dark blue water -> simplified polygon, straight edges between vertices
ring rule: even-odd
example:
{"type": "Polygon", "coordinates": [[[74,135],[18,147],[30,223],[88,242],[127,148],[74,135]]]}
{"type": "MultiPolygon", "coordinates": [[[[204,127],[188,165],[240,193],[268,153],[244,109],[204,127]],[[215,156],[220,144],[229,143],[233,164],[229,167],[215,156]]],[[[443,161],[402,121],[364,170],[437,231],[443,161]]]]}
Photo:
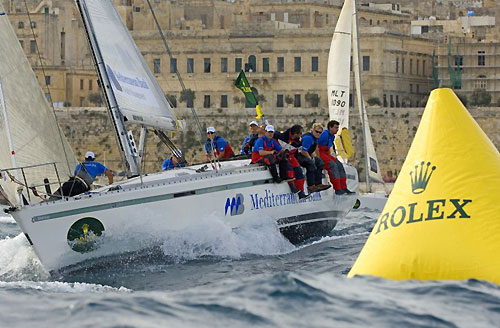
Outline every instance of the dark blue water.
{"type": "Polygon", "coordinates": [[[346,275],[355,260],[376,220],[378,213],[366,211],[352,213],[337,226],[330,236],[298,247],[293,246],[283,239],[273,224],[262,223],[234,231],[217,222],[166,238],[162,247],[123,257],[117,257],[105,265],[53,279],[45,272],[20,231],[10,218],[0,216],[0,327],[201,327],[246,327],[250,326],[289,327],[500,327],[500,288],[496,285],[475,280],[422,282],[416,281],[398,282],[370,277],[348,279],[346,275]]]}

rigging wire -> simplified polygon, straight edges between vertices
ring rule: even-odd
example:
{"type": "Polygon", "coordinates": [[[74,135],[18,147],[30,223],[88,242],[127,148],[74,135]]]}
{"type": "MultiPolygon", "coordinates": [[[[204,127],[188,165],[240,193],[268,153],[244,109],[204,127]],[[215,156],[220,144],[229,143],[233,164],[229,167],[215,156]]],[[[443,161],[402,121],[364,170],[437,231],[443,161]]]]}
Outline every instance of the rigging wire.
{"type": "MultiPolygon", "coordinates": [[[[163,32],[160,25],[158,21],[154,10],[151,4],[150,0],[146,0],[153,17],[155,23],[159,32],[168,55],[170,59],[174,58],[169,47],[163,32]]],[[[202,140],[204,140],[204,135],[202,127],[194,106],[189,106],[191,107],[191,111],[196,123],[200,133],[200,138],[198,141],[202,147],[202,140]]],[[[178,69],[177,68],[175,73],[178,79],[182,89],[185,94],[188,95],[186,87],[178,69]]]]}
{"type": "Polygon", "coordinates": [[[41,54],[39,50],[38,44],[34,30],[34,27],[32,22],[31,17],[26,0],[24,2],[31,30],[35,44],[36,49],[42,71],[42,72],[49,97],[49,101],[56,123],[56,125],[61,143],[67,166],[69,173],[71,170],[68,157],[61,130],[59,126],[58,120],[56,114],[54,105],[52,101],[52,97],[49,85],[47,83],[47,78],[41,54]]]}

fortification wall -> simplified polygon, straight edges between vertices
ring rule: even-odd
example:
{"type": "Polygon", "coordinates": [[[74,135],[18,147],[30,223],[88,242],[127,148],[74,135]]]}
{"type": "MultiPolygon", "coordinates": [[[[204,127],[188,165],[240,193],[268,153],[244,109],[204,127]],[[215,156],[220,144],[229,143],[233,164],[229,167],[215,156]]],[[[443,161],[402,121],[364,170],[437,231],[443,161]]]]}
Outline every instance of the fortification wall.
{"type": "MultiPolygon", "coordinates": [[[[424,108],[368,108],[368,114],[370,127],[382,174],[387,177],[389,171],[396,174],[402,165],[419,124],[424,108]]],[[[95,152],[99,160],[115,170],[121,170],[120,156],[111,124],[106,111],[102,108],[70,108],[58,110],[57,114],[61,127],[80,160],[88,149],[95,152]]],[[[241,143],[248,133],[248,122],[252,120],[255,113],[254,109],[205,109],[197,111],[203,128],[210,125],[215,126],[219,135],[224,136],[231,144],[235,152],[239,151],[241,143]]],[[[309,129],[314,121],[326,124],[328,115],[326,108],[311,108],[307,109],[283,108],[283,109],[266,110],[267,118],[277,129],[285,129],[294,124],[300,124],[309,129]]],[[[193,120],[187,119],[187,130],[182,137],[178,134],[173,136],[174,141],[183,147],[187,159],[191,162],[200,162],[205,159],[199,133],[193,120]]],[[[498,149],[500,145],[500,107],[491,108],[474,108],[469,111],[490,138],[498,149]]],[[[168,155],[168,149],[151,133],[147,139],[145,172],[159,171],[162,160],[168,155]]],[[[358,112],[353,110],[350,118],[351,132],[357,153],[353,161],[358,168],[362,178],[363,175],[361,128],[358,112]]],[[[178,114],[182,117],[190,117],[190,111],[186,109],[178,109],[178,114]]],[[[466,153],[463,160],[467,160],[466,153]]],[[[138,143],[138,130],[136,136],[138,143]]]]}

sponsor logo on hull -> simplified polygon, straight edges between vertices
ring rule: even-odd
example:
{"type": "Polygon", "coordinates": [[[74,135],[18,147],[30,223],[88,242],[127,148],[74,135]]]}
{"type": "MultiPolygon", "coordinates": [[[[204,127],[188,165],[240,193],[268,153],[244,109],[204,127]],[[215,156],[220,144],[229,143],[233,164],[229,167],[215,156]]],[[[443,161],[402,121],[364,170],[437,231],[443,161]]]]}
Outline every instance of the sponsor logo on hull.
{"type": "Polygon", "coordinates": [[[87,253],[96,250],[99,246],[99,241],[102,236],[104,230],[104,226],[101,221],[95,218],[91,217],[86,217],[81,219],[80,219],[73,223],[68,231],[67,236],[67,241],[72,250],[76,252],[83,253],[87,253]]]}

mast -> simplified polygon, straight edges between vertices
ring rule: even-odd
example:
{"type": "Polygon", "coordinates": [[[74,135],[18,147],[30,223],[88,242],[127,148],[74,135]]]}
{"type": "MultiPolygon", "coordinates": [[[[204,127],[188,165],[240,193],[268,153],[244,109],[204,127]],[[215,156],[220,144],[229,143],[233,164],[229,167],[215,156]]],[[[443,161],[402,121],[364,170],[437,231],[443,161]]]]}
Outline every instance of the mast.
{"type": "Polygon", "coordinates": [[[362,132],[363,140],[363,149],[365,160],[365,170],[366,188],[366,192],[371,192],[370,176],[369,169],[370,165],[369,164],[368,147],[366,122],[365,119],[366,115],[363,97],[361,88],[362,80],[361,82],[360,61],[359,36],[359,30],[357,16],[357,11],[355,1],[353,7],[353,14],[352,18],[353,26],[353,68],[355,79],[357,99],[358,104],[360,113],[360,118],[362,126],[363,134],[362,132]]]}
{"type": "Polygon", "coordinates": [[[120,148],[122,154],[125,158],[129,177],[139,175],[140,172],[139,167],[134,156],[133,146],[127,136],[127,134],[122,113],[121,113],[109,80],[99,46],[96,39],[94,30],[88,12],[86,5],[84,1],[76,0],[84,25],[99,77],[102,83],[108,109],[113,123],[120,148]]]}

